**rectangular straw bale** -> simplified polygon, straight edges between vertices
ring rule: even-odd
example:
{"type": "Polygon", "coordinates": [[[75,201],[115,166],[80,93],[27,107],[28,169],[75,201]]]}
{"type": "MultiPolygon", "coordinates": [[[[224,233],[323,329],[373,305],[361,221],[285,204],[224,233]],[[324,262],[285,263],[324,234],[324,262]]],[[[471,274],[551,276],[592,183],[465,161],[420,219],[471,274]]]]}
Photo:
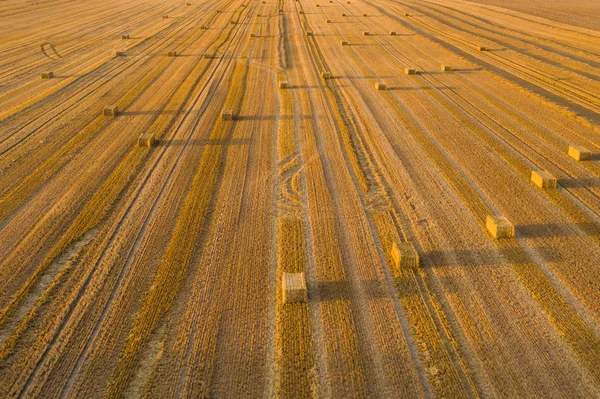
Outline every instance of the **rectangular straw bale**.
{"type": "Polygon", "coordinates": [[[222,113],[222,119],[225,120],[232,120],[234,119],[233,115],[233,111],[231,110],[223,110],[222,113]]]}
{"type": "Polygon", "coordinates": [[[41,74],[41,78],[44,79],[50,79],[54,77],[54,72],[50,71],[48,72],[42,72],[41,74]]]}
{"type": "Polygon", "coordinates": [[[448,65],[441,65],[440,70],[443,72],[452,71],[452,67],[448,65]]]}
{"type": "Polygon", "coordinates": [[[400,243],[393,242],[392,247],[390,253],[396,273],[399,273],[401,269],[408,268],[419,267],[420,263],[419,259],[419,255],[413,244],[410,242],[398,242],[400,243]]]}
{"type": "Polygon", "coordinates": [[[514,227],[505,217],[497,216],[487,216],[486,221],[486,227],[488,231],[493,237],[497,239],[504,238],[511,238],[515,236],[514,227]]]}
{"type": "Polygon", "coordinates": [[[106,116],[111,116],[116,117],[118,113],[118,107],[113,105],[114,106],[106,106],[103,110],[103,115],[106,116]]]}
{"type": "Polygon", "coordinates": [[[531,181],[538,187],[543,189],[547,189],[556,188],[557,184],[557,179],[546,171],[540,170],[533,170],[531,174],[531,181]]]}
{"type": "Polygon", "coordinates": [[[572,158],[578,161],[590,160],[591,156],[591,152],[586,149],[582,147],[569,146],[568,151],[568,155],[572,158]]]}
{"type": "Polygon", "coordinates": [[[156,141],[153,134],[149,133],[143,133],[138,139],[138,146],[143,147],[152,147],[156,142],[156,141]]]}
{"type": "Polygon", "coordinates": [[[416,70],[413,68],[407,67],[404,69],[404,73],[407,75],[414,75],[416,74],[416,70]]]}
{"type": "Polygon", "coordinates": [[[283,301],[285,304],[289,303],[306,302],[308,299],[306,282],[305,278],[304,273],[283,273],[282,280],[282,285],[283,301]]]}
{"type": "Polygon", "coordinates": [[[374,86],[376,90],[386,90],[386,86],[385,83],[380,82],[376,82],[374,86]]]}

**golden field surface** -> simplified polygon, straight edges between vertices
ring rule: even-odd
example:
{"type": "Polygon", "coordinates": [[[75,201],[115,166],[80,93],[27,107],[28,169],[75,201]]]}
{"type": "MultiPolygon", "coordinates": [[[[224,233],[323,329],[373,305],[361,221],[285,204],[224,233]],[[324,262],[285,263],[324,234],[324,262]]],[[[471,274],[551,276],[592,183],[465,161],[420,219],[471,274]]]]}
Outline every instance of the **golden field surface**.
{"type": "Polygon", "coordinates": [[[591,1],[337,0],[36,0],[0,1],[0,398],[192,397],[313,398],[599,398],[600,389],[600,33],[584,21],[600,21],[600,7],[588,7],[591,1]],[[308,299],[285,303],[284,272],[305,275],[308,299]],[[514,228],[514,237],[495,238],[486,230],[489,216],[504,217],[514,228]],[[570,146],[586,149],[590,157],[578,161],[567,153],[570,146]],[[419,258],[407,259],[404,251],[412,245],[419,258]]]}

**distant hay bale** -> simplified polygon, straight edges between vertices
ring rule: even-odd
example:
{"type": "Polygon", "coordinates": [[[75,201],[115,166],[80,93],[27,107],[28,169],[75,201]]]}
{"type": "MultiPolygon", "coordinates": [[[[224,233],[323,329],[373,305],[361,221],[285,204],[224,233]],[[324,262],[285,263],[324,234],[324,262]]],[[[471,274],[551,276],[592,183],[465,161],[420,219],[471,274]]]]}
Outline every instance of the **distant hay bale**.
{"type": "Polygon", "coordinates": [[[138,139],[138,146],[143,147],[152,147],[156,142],[156,141],[153,134],[149,133],[143,133],[138,139]]]}
{"type": "Polygon", "coordinates": [[[205,25],[201,25],[200,29],[202,30],[206,30],[207,28],[207,26],[205,25]]]}
{"type": "Polygon", "coordinates": [[[347,15],[344,13],[341,14],[342,17],[346,17],[347,15]]]}
{"type": "Polygon", "coordinates": [[[130,39],[130,35],[128,34],[124,34],[123,36],[122,34],[122,39],[125,40],[130,39]]]}
{"type": "Polygon", "coordinates": [[[283,9],[279,9],[279,13],[284,13],[284,10],[283,9]]]}
{"type": "Polygon", "coordinates": [[[405,16],[408,17],[411,15],[409,13],[405,13],[405,16]]]}
{"type": "Polygon", "coordinates": [[[230,24],[236,25],[235,24],[238,22],[234,20],[233,20],[229,22],[231,23],[230,24]]]}
{"type": "Polygon", "coordinates": [[[223,110],[221,115],[223,120],[232,120],[234,119],[233,115],[233,111],[231,110],[223,110]]]}
{"type": "Polygon", "coordinates": [[[452,67],[448,65],[444,65],[442,64],[440,68],[441,71],[444,72],[452,71],[452,67]]]}
{"type": "Polygon", "coordinates": [[[366,17],[369,15],[366,13],[364,13],[363,16],[366,17]]]}
{"type": "Polygon", "coordinates": [[[108,106],[104,107],[103,111],[103,115],[105,116],[109,116],[116,117],[118,114],[118,107],[114,105],[112,106],[108,106]]]}
{"type": "Polygon", "coordinates": [[[342,46],[346,46],[348,45],[348,41],[344,40],[341,40],[340,43],[342,46]]]}
{"type": "Polygon", "coordinates": [[[186,3],[187,6],[191,6],[192,4],[189,2],[186,3]]]}
{"type": "Polygon", "coordinates": [[[533,170],[531,174],[531,181],[538,187],[543,189],[547,189],[556,188],[557,184],[557,179],[549,173],[545,171],[539,170],[533,170]]]}
{"type": "Polygon", "coordinates": [[[390,31],[389,34],[391,36],[396,36],[397,34],[397,32],[395,31],[390,31]]]}
{"type": "Polygon", "coordinates": [[[374,86],[376,90],[386,90],[386,84],[381,82],[376,82],[374,86]]]}
{"type": "Polygon", "coordinates": [[[299,14],[303,14],[305,13],[301,10],[300,9],[299,14]]]}
{"type": "Polygon", "coordinates": [[[123,50],[116,50],[115,52],[115,56],[118,57],[122,56],[126,56],[126,51],[122,49],[123,50]]]}
{"type": "Polygon", "coordinates": [[[50,71],[48,72],[42,72],[41,74],[41,78],[44,79],[49,79],[54,78],[54,72],[50,71]]]}
{"type": "Polygon", "coordinates": [[[163,15],[162,19],[163,17],[163,19],[167,19],[170,17],[167,15],[163,15]]]}
{"type": "Polygon", "coordinates": [[[285,89],[289,88],[289,85],[287,81],[279,81],[278,83],[279,89],[285,89]]]}
{"type": "Polygon", "coordinates": [[[476,46],[476,50],[481,52],[488,51],[488,49],[486,47],[482,46],[476,46]]]}
{"type": "Polygon", "coordinates": [[[331,73],[326,71],[323,71],[322,73],[321,71],[321,75],[322,79],[330,79],[331,77],[331,73]]]}
{"type": "Polygon", "coordinates": [[[282,285],[283,301],[285,304],[289,303],[306,302],[308,299],[306,282],[305,278],[304,273],[283,273],[282,280],[282,285]]]}
{"type": "Polygon", "coordinates": [[[327,18],[326,23],[331,23],[332,22],[329,18],[328,20],[327,18]]]}
{"type": "Polygon", "coordinates": [[[306,36],[313,36],[314,35],[312,31],[307,31],[306,34],[306,36]]]}
{"type": "Polygon", "coordinates": [[[169,51],[168,54],[169,57],[176,57],[177,55],[176,51],[169,51]]]}
{"type": "Polygon", "coordinates": [[[361,33],[365,36],[369,36],[370,35],[369,31],[364,31],[361,33]]]}
{"type": "Polygon", "coordinates": [[[211,59],[215,58],[215,55],[211,53],[205,53],[204,56],[205,59],[211,59]]]}
{"type": "Polygon", "coordinates": [[[314,5],[317,7],[320,7],[320,5],[318,4],[314,5]]]}
{"type": "Polygon", "coordinates": [[[399,243],[393,242],[392,247],[390,253],[393,263],[394,268],[398,273],[401,269],[406,268],[419,267],[420,263],[418,253],[411,242],[401,242],[399,243]]]}
{"type": "Polygon", "coordinates": [[[591,152],[586,149],[582,147],[569,146],[568,151],[568,155],[572,158],[578,161],[582,161],[589,160],[591,157],[591,152]]]}
{"type": "Polygon", "coordinates": [[[407,75],[414,75],[416,74],[416,70],[413,68],[407,67],[404,69],[404,73],[407,75]]]}
{"type": "Polygon", "coordinates": [[[250,36],[252,38],[256,37],[256,34],[255,33],[251,33],[250,36]]]}
{"type": "Polygon", "coordinates": [[[514,227],[505,217],[495,216],[487,216],[486,221],[486,227],[488,231],[492,236],[497,239],[504,238],[511,238],[515,236],[514,227]]]}

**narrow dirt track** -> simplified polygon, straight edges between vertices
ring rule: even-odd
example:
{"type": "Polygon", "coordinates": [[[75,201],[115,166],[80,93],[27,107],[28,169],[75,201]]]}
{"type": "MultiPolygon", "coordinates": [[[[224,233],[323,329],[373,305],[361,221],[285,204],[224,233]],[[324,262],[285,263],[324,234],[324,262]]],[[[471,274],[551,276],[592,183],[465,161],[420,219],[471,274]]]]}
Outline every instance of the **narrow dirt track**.
{"type": "Polygon", "coordinates": [[[98,1],[6,1],[0,4],[0,346],[0,397],[319,397],[420,398],[443,397],[600,397],[600,30],[587,16],[600,17],[600,10],[583,0],[551,2],[547,19],[541,18],[539,2],[514,0],[500,8],[493,0],[346,0],[98,1]],[[307,302],[284,303],[283,274],[304,272],[309,293],[307,302]],[[485,229],[487,215],[503,215],[515,226],[515,238],[493,239],[485,229]],[[392,247],[410,241],[420,257],[420,266],[396,265],[392,247]],[[541,189],[530,183],[531,170],[546,170],[558,180],[557,188],[541,189]],[[578,162],[567,155],[568,146],[585,147],[591,159],[578,162]],[[138,146],[139,135],[153,133],[155,146],[138,146]],[[117,117],[104,116],[103,108],[118,105],[117,117]],[[221,117],[224,110],[233,111],[233,120],[221,117]],[[55,77],[41,80],[41,73],[51,71],[55,77]]]}

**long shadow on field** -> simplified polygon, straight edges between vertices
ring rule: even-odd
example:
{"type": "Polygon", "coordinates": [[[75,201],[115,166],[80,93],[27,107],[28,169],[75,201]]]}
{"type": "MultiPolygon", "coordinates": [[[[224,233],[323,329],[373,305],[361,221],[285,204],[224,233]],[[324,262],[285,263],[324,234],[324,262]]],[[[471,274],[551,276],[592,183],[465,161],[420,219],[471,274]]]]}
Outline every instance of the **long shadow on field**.
{"type": "Polygon", "coordinates": [[[600,178],[588,178],[574,179],[570,179],[564,178],[566,179],[558,179],[558,183],[561,187],[568,188],[585,188],[600,187],[600,178]]]}
{"type": "Polygon", "coordinates": [[[127,116],[146,115],[173,115],[177,113],[177,111],[173,110],[150,110],[146,111],[123,111],[119,113],[119,116],[127,116]]]}
{"type": "MultiPolygon", "coordinates": [[[[347,281],[334,281],[318,282],[310,284],[309,292],[318,292],[319,301],[350,300],[351,296],[351,284],[347,281]]],[[[383,282],[376,280],[364,280],[360,282],[363,286],[369,298],[382,298],[389,297],[389,292],[383,282]]]]}
{"type": "MultiPolygon", "coordinates": [[[[517,265],[524,264],[529,262],[529,256],[523,248],[519,247],[507,247],[501,248],[476,250],[462,249],[463,250],[433,251],[422,254],[421,264],[425,267],[436,268],[454,266],[472,267],[491,266],[497,266],[500,264],[510,264],[517,265]]],[[[538,247],[534,249],[547,261],[552,262],[557,262],[563,258],[550,247],[538,247]]]]}
{"type": "Polygon", "coordinates": [[[434,90],[437,91],[452,90],[456,89],[454,87],[450,87],[446,86],[442,87],[434,87],[436,88],[428,87],[414,87],[396,86],[392,86],[387,88],[388,91],[430,91],[434,90]]]}
{"type": "MultiPolygon", "coordinates": [[[[225,146],[246,145],[250,144],[251,139],[246,138],[244,139],[194,139],[190,140],[189,144],[197,146],[225,146]]],[[[173,139],[175,140],[169,140],[161,141],[162,145],[175,146],[181,146],[186,144],[188,140],[173,139]]]]}
{"type": "Polygon", "coordinates": [[[580,230],[585,234],[591,236],[596,236],[600,235],[600,226],[593,223],[574,223],[570,224],[564,223],[555,223],[551,224],[532,224],[516,226],[516,232],[521,236],[525,238],[561,237],[575,237],[579,235],[576,229],[580,230]]]}

